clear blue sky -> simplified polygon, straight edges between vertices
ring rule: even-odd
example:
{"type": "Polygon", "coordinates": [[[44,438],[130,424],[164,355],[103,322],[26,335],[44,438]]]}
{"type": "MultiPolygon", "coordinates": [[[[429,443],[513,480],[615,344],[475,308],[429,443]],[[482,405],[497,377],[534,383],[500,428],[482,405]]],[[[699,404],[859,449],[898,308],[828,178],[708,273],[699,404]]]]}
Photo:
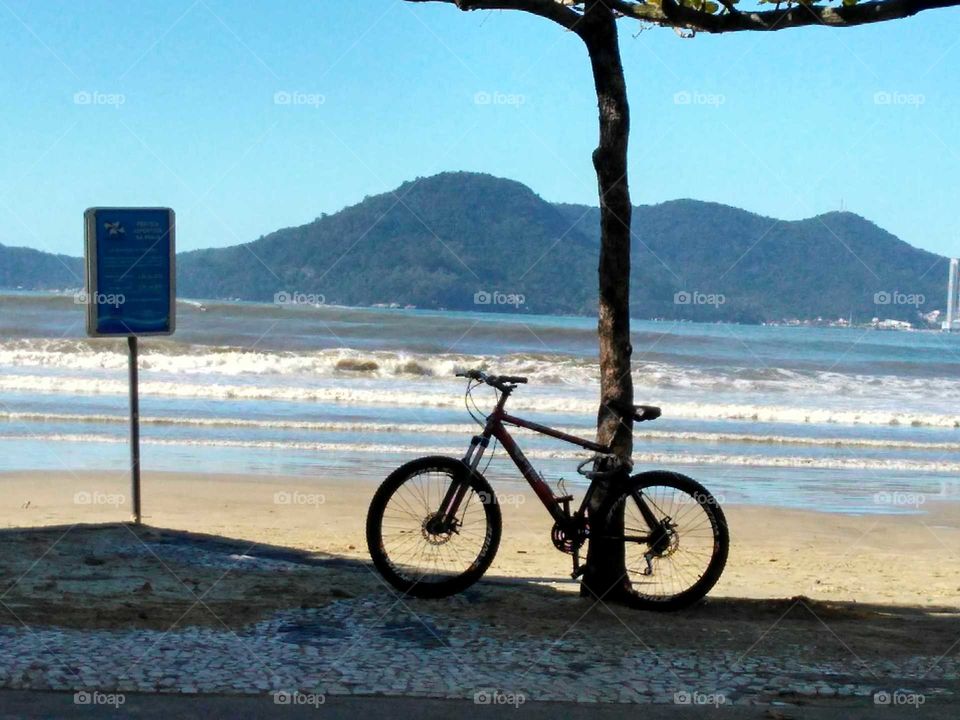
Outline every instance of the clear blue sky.
{"type": "MultiPolygon", "coordinates": [[[[596,138],[596,111],[588,64],[579,40],[546,21],[516,13],[463,13],[441,4],[411,4],[398,0],[248,2],[216,0],[167,0],[160,2],[0,0],[0,242],[80,255],[82,210],[91,205],[170,205],[177,210],[180,249],[234,244],[341,208],[415,177],[453,169],[482,171],[523,181],[548,200],[597,203],[590,154],[596,138]]],[[[790,220],[847,206],[911,243],[946,255],[960,253],[960,74],[960,9],[948,9],[889,24],[846,30],[808,29],[681,40],[671,30],[649,29],[634,37],[637,25],[622,22],[622,46],[632,103],[631,182],[635,203],[652,203],[682,197],[719,201],[790,220]]]]}

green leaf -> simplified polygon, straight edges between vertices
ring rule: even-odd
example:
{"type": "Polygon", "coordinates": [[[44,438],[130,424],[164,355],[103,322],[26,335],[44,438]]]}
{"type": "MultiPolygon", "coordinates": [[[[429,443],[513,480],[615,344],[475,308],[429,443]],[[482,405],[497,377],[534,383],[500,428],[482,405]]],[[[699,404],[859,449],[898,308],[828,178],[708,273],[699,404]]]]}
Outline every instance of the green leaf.
{"type": "Polygon", "coordinates": [[[708,0],[706,1],[704,7],[707,13],[713,14],[719,11],[720,7],[718,3],[708,0]]]}
{"type": "Polygon", "coordinates": [[[843,5],[849,7],[849,6],[853,6],[857,4],[858,0],[843,0],[843,5]]]}

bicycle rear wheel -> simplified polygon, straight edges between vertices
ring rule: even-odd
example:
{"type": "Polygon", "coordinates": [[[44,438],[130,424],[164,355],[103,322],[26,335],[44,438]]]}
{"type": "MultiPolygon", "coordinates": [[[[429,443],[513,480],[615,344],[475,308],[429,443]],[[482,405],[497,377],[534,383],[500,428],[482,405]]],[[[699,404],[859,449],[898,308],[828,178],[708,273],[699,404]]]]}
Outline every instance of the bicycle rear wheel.
{"type": "Polygon", "coordinates": [[[652,610],[674,610],[689,606],[704,597],[717,582],[725,566],[729,550],[729,532],[724,515],[716,499],[699,482],[678,473],[654,471],[633,476],[630,485],[611,507],[607,519],[607,527],[615,527],[621,513],[623,517],[625,558],[627,589],[626,602],[635,607],[652,610]]]}
{"type": "Polygon", "coordinates": [[[492,490],[485,479],[454,458],[436,456],[418,459],[401,466],[388,477],[375,494],[368,513],[366,529],[368,548],[375,567],[393,586],[403,593],[422,598],[444,597],[464,590],[478,580],[490,565],[497,551],[501,535],[501,514],[492,490]],[[446,527],[438,521],[442,501],[452,487],[462,490],[463,496],[452,525],[446,527]]]}

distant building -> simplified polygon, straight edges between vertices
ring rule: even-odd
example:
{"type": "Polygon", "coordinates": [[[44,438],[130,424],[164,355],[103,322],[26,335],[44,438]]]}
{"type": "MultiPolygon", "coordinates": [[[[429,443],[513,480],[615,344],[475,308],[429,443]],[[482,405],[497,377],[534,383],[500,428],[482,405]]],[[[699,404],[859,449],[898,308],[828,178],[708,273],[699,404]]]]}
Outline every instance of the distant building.
{"type": "Polygon", "coordinates": [[[958,278],[958,271],[960,271],[960,260],[954,258],[950,260],[948,280],[948,289],[946,317],[942,324],[942,329],[946,331],[953,331],[960,330],[960,316],[958,316],[958,293],[960,293],[960,278],[958,278]]]}
{"type": "Polygon", "coordinates": [[[910,322],[891,319],[886,319],[880,320],[875,317],[872,324],[876,329],[885,330],[909,330],[913,329],[912,325],[910,322]]]}

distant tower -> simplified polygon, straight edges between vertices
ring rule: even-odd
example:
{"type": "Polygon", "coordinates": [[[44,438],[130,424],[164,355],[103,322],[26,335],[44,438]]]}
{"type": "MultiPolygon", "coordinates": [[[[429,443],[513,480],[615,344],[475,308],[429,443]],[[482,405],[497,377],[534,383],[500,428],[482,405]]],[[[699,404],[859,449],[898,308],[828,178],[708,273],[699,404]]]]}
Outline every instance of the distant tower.
{"type": "Polygon", "coordinates": [[[960,278],[958,278],[958,272],[960,272],[960,260],[954,258],[950,260],[948,280],[948,291],[946,315],[946,319],[942,326],[944,330],[948,330],[960,329],[960,318],[958,318],[958,292],[960,292],[960,278]]]}

